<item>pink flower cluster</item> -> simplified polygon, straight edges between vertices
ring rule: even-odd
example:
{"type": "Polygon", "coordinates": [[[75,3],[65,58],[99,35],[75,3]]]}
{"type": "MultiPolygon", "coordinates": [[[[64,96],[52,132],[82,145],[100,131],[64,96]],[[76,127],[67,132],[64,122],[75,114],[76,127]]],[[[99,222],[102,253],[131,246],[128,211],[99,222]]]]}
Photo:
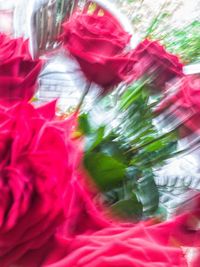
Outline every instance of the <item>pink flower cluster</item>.
{"type": "Polygon", "coordinates": [[[97,14],[77,13],[63,25],[63,32],[60,39],[64,42],[64,47],[75,57],[88,80],[97,84],[102,88],[102,94],[106,94],[121,82],[131,82],[145,75],[152,75],[154,86],[157,91],[163,90],[166,82],[177,76],[182,76],[183,74],[182,70],[183,66],[177,57],[167,52],[164,47],[159,44],[159,42],[146,39],[139,44],[135,49],[131,49],[130,41],[131,37],[111,15],[105,13],[103,17],[97,14]]]}

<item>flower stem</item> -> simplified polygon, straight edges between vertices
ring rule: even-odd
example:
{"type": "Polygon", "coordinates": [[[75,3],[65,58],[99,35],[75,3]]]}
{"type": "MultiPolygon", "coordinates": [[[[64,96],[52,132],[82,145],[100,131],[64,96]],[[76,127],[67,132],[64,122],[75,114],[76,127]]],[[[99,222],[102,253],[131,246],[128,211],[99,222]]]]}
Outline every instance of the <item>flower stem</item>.
{"type": "Polygon", "coordinates": [[[78,112],[80,109],[83,103],[85,98],[88,93],[91,86],[91,83],[88,83],[86,86],[86,87],[83,93],[77,106],[75,110],[75,112],[78,112]]]}

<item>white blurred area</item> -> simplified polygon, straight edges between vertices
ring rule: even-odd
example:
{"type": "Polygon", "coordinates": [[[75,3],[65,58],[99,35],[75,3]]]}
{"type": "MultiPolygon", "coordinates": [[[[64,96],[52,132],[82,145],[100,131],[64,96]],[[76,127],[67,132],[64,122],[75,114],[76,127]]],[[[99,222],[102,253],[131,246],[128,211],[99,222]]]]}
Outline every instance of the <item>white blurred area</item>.
{"type": "Polygon", "coordinates": [[[14,8],[17,1],[18,0],[10,0],[4,1],[6,0],[0,0],[0,32],[4,32],[9,34],[13,34],[13,18],[14,8]]]}
{"type": "Polygon", "coordinates": [[[120,7],[121,11],[125,13],[132,22],[133,28],[136,33],[142,38],[155,17],[161,15],[161,13],[169,14],[166,17],[158,27],[158,31],[167,30],[174,28],[178,28],[188,24],[195,20],[195,19],[200,20],[200,0],[158,0],[154,1],[148,0],[110,0],[114,3],[120,7]]]}

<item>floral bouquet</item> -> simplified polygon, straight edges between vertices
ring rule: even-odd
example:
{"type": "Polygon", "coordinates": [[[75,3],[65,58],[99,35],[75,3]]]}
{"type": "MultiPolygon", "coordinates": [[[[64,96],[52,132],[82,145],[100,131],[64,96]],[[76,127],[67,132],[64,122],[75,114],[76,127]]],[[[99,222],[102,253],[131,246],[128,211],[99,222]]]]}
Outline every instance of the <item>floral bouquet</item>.
{"type": "Polygon", "coordinates": [[[15,39],[0,34],[0,155],[1,159],[0,170],[0,267],[117,267],[142,267],[146,266],[173,267],[188,267],[188,255],[183,248],[194,248],[197,252],[190,262],[190,266],[197,267],[199,259],[199,233],[200,200],[198,192],[195,197],[177,209],[175,216],[169,219],[159,200],[159,189],[155,181],[155,170],[163,166],[165,161],[181,153],[177,148],[177,142],[184,129],[198,134],[199,129],[198,122],[199,105],[198,101],[199,77],[187,77],[183,72],[183,66],[178,57],[170,53],[157,41],[146,38],[133,48],[131,44],[131,35],[125,31],[120,22],[108,12],[96,6],[96,8],[86,5],[85,9],[76,12],[64,23],[62,32],[59,38],[63,48],[79,65],[87,81],[80,100],[73,112],[60,116],[57,111],[55,101],[37,107],[30,101],[37,90],[37,81],[44,60],[32,58],[28,48],[28,42],[21,38],[15,39]],[[86,96],[92,89],[92,84],[99,85],[98,104],[106,116],[113,112],[108,124],[96,121],[96,113],[92,110],[84,113],[81,108],[86,96]],[[160,128],[159,124],[155,123],[157,115],[167,110],[172,106],[179,106],[172,115],[183,123],[169,131],[160,128]],[[181,81],[173,93],[170,84],[175,80],[181,81]],[[185,121],[185,113],[192,109],[193,113],[185,121]]]}

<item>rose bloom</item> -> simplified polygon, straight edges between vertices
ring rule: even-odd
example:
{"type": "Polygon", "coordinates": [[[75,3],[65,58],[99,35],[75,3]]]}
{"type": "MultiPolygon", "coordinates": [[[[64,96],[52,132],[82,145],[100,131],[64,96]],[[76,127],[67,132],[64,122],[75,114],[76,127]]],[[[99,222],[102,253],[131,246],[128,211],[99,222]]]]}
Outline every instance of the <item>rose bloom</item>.
{"type": "MultiPolygon", "coordinates": [[[[200,215],[200,211],[199,207],[200,199],[199,195],[193,200],[186,204],[183,209],[190,212],[184,213],[168,221],[160,223],[154,219],[138,223],[125,223],[106,218],[104,214],[95,206],[92,200],[92,196],[77,180],[73,185],[76,190],[72,190],[80,204],[71,207],[75,212],[71,213],[71,225],[68,224],[68,230],[73,231],[73,234],[65,229],[56,234],[51,247],[43,257],[41,263],[41,267],[68,267],[72,266],[89,267],[145,267],[149,266],[170,267],[187,267],[187,258],[182,249],[184,246],[198,249],[200,245],[199,236],[200,238],[200,232],[197,227],[198,219],[200,215]],[[80,208],[79,216],[74,216],[80,208]]],[[[200,252],[198,252],[194,259],[196,263],[200,252]]],[[[30,267],[35,267],[35,265],[27,265],[30,267]]]]}
{"type": "Polygon", "coordinates": [[[43,63],[39,60],[33,60],[30,55],[28,45],[28,41],[24,41],[22,38],[12,39],[4,34],[0,34],[0,99],[2,99],[10,101],[18,99],[23,99],[28,100],[32,98],[37,88],[37,79],[40,72],[43,63]]]}
{"type": "Polygon", "coordinates": [[[80,153],[77,143],[70,138],[73,127],[73,118],[63,121],[58,121],[54,120],[55,114],[55,101],[39,108],[34,108],[31,104],[24,102],[11,105],[0,103],[0,192],[0,267],[9,267],[20,262],[20,266],[30,267],[32,261],[38,267],[41,265],[38,263],[39,257],[32,258],[30,255],[39,253],[47,247],[58,226],[63,222],[66,216],[65,209],[66,203],[71,202],[66,194],[68,186],[76,176],[75,171],[80,158],[80,153]],[[30,264],[24,265],[24,261],[30,264]]]}
{"type": "MultiPolygon", "coordinates": [[[[183,213],[181,210],[177,211],[177,216],[166,222],[159,222],[155,219],[153,219],[138,223],[125,223],[108,218],[92,201],[92,195],[81,181],[82,177],[73,183],[69,191],[74,193],[74,198],[76,201],[72,201],[71,209],[75,211],[71,213],[68,205],[67,210],[73,216],[68,216],[72,221],[67,225],[68,230],[64,229],[55,235],[54,239],[51,244],[51,248],[43,257],[41,263],[41,267],[69,267],[73,266],[88,267],[153,267],[188,267],[187,258],[182,247],[188,247],[197,249],[197,253],[192,261],[196,264],[200,254],[199,250],[200,242],[200,231],[197,226],[200,215],[200,194],[188,203],[184,204],[183,209],[183,213]],[[78,205],[74,204],[78,200],[78,205]],[[78,210],[82,211],[77,213],[78,210]]],[[[32,264],[28,267],[38,267],[32,264]]]]}
{"type": "Polygon", "coordinates": [[[188,222],[191,220],[192,216],[187,214],[188,215],[182,215],[168,222],[157,224],[152,223],[154,222],[144,222],[137,224],[114,224],[103,229],[92,233],[83,233],[73,238],[64,238],[58,235],[54,245],[54,249],[46,258],[41,265],[43,267],[68,267],[72,266],[89,267],[148,267],[156,266],[159,267],[188,267],[186,258],[181,246],[199,247],[199,231],[194,231],[188,227],[188,222]]]}
{"type": "Polygon", "coordinates": [[[184,122],[184,126],[192,133],[195,132],[199,134],[200,134],[200,119],[199,121],[200,113],[200,76],[190,75],[192,76],[187,76],[181,79],[179,89],[176,95],[176,99],[174,103],[178,102],[180,106],[180,110],[177,110],[177,112],[176,116],[181,120],[184,115],[184,113],[188,114],[191,113],[191,115],[189,119],[184,122]]]}
{"type": "Polygon", "coordinates": [[[127,49],[130,44],[130,40],[131,36],[123,30],[122,26],[110,15],[106,13],[102,16],[98,16],[97,14],[93,14],[79,13],[81,14],[76,14],[67,22],[63,26],[63,32],[61,38],[64,43],[64,47],[75,57],[87,79],[91,82],[98,84],[102,89],[102,94],[105,94],[121,82],[130,80],[130,77],[129,69],[135,60],[131,59],[127,49]]]}
{"type": "Polygon", "coordinates": [[[133,79],[137,79],[144,75],[151,76],[153,89],[157,91],[163,90],[165,88],[165,84],[172,79],[183,76],[183,64],[179,61],[178,57],[172,54],[168,53],[164,47],[157,41],[153,41],[146,39],[140,43],[132,52],[132,56],[137,63],[134,64],[133,69],[133,79]]]}
{"type": "Polygon", "coordinates": [[[200,119],[199,121],[200,113],[200,79],[199,75],[189,75],[181,78],[176,81],[176,83],[171,85],[168,89],[169,93],[163,99],[157,108],[155,112],[159,114],[165,111],[172,109],[173,113],[173,117],[179,121],[181,125],[180,130],[179,128],[181,137],[184,137],[193,133],[200,134],[200,119]],[[175,88],[174,92],[170,92],[171,87],[173,89],[175,88]]]}

